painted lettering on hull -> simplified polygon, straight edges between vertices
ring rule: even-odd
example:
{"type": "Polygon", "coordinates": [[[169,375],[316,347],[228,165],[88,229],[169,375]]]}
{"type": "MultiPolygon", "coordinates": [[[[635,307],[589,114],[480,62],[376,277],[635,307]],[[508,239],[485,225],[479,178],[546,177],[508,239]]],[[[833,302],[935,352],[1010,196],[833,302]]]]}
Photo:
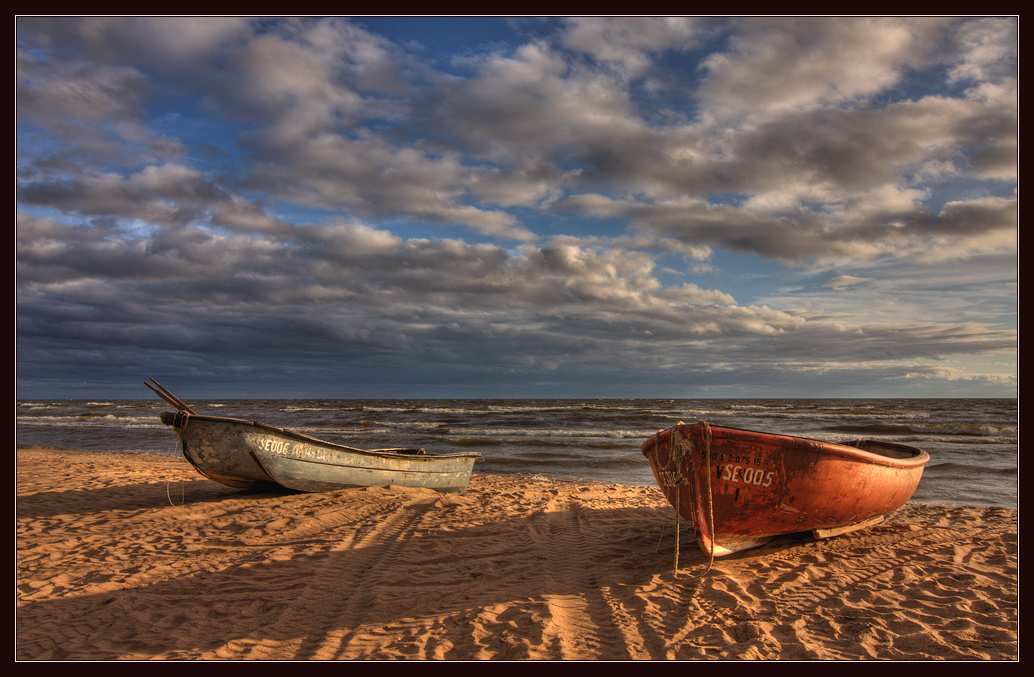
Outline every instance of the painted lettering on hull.
{"type": "Polygon", "coordinates": [[[307,444],[267,437],[260,440],[256,445],[258,449],[280,456],[313,461],[330,461],[334,459],[334,454],[328,450],[317,448],[312,448],[307,444]]]}
{"type": "Polygon", "coordinates": [[[718,471],[720,479],[731,482],[764,487],[770,486],[775,478],[775,472],[749,466],[727,464],[719,467],[718,471]]]}
{"type": "MultiPolygon", "coordinates": [[[[775,459],[761,456],[754,456],[749,453],[736,454],[730,453],[720,453],[712,452],[710,455],[710,461],[713,465],[726,463],[731,464],[739,464],[745,467],[749,466],[773,468],[777,465],[775,459]]],[[[707,456],[704,452],[700,454],[702,460],[707,460],[707,456]]]]}

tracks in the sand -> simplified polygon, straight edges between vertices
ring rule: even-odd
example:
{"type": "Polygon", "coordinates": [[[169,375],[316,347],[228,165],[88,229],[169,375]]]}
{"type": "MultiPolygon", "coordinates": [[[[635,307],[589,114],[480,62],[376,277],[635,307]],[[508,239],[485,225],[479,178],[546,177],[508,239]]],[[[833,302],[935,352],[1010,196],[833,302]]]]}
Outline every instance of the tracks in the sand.
{"type": "Polygon", "coordinates": [[[186,500],[170,507],[164,484],[131,479],[117,492],[74,489],[53,496],[43,483],[18,506],[18,658],[60,660],[165,659],[671,659],[722,658],[845,659],[1003,659],[1017,655],[1016,519],[1014,510],[918,506],[877,527],[820,542],[801,536],[720,561],[701,579],[708,559],[693,548],[692,530],[682,532],[683,571],[672,579],[671,509],[656,489],[536,481],[525,478],[477,477],[464,497],[390,488],[310,494],[247,494],[201,482],[187,486],[186,500]]]}
{"type": "Polygon", "coordinates": [[[377,508],[366,507],[364,518],[336,518],[327,508],[314,510],[305,525],[284,523],[281,544],[308,541],[314,520],[318,520],[323,549],[284,559],[268,572],[281,580],[305,573],[289,605],[268,623],[226,643],[212,657],[299,659],[404,657],[439,658],[457,657],[590,659],[604,657],[638,657],[623,649],[629,642],[622,628],[630,624],[619,603],[596,579],[600,544],[615,538],[615,533],[636,533],[632,515],[590,509],[578,496],[565,492],[506,513],[497,512],[476,489],[463,499],[401,493],[396,499],[375,493],[377,508]],[[455,513],[461,528],[449,528],[449,516],[455,513]]]}
{"type": "Polygon", "coordinates": [[[958,534],[946,529],[918,532],[907,527],[883,527],[877,535],[859,534],[852,539],[850,549],[833,547],[828,557],[822,560],[817,558],[805,567],[805,575],[784,582],[775,590],[771,591],[773,601],[781,611],[797,617],[813,612],[816,608],[834,603],[841,604],[850,591],[857,591],[861,583],[878,581],[890,572],[917,561],[929,559],[930,554],[958,540],[958,534]]]}
{"type": "Polygon", "coordinates": [[[811,622],[795,624],[792,640],[800,646],[826,646],[825,658],[870,658],[963,660],[983,657],[988,646],[1008,652],[1008,642],[998,642],[1013,623],[1007,609],[997,613],[974,613],[968,602],[977,595],[966,587],[977,584],[978,576],[963,571],[957,552],[973,553],[973,534],[943,526],[922,527],[890,525],[856,537],[830,548],[823,558],[808,563],[791,583],[784,583],[771,593],[777,618],[809,618],[811,622]],[[931,619],[955,618],[950,622],[931,630],[931,619]]]}
{"type": "MultiPolygon", "coordinates": [[[[621,607],[599,580],[601,544],[613,540],[625,530],[617,524],[628,519],[605,511],[591,509],[578,500],[578,494],[569,494],[549,500],[542,510],[527,520],[530,545],[541,560],[540,581],[549,617],[543,631],[543,658],[564,659],[597,659],[602,657],[615,658],[615,647],[629,647],[628,639],[622,629],[629,626],[621,607]]],[[[642,657],[623,650],[620,657],[627,658],[642,657]]]]}
{"type": "MultiPolygon", "coordinates": [[[[303,585],[290,605],[271,625],[257,630],[248,637],[231,642],[226,648],[225,655],[253,659],[291,659],[298,660],[339,657],[344,648],[359,640],[352,631],[363,624],[365,609],[376,607],[382,602],[372,597],[379,588],[399,584],[396,563],[407,540],[423,528],[426,515],[433,506],[434,498],[425,495],[415,501],[403,491],[398,499],[367,506],[357,518],[354,512],[321,512],[319,516],[322,550],[306,555],[304,565],[297,567],[297,575],[304,576],[303,585]]],[[[351,646],[348,652],[362,657],[365,652],[363,646],[351,646]]],[[[292,575],[289,567],[282,575],[292,575]]]]}
{"type": "MultiPolygon", "coordinates": [[[[685,582],[682,591],[685,606],[673,606],[667,614],[647,620],[647,626],[661,625],[664,641],[654,657],[693,658],[900,659],[936,658],[962,660],[1008,655],[1015,642],[1015,606],[993,586],[1016,586],[1008,567],[997,573],[998,563],[1009,561],[1007,525],[997,527],[1003,535],[952,527],[949,519],[936,524],[892,523],[826,541],[787,541],[717,563],[707,577],[685,582]],[[1005,604],[989,605],[986,599],[1002,599],[1005,604]],[[966,589],[983,585],[984,591],[966,589]]],[[[674,586],[649,592],[650,607],[670,603],[674,586]]]]}

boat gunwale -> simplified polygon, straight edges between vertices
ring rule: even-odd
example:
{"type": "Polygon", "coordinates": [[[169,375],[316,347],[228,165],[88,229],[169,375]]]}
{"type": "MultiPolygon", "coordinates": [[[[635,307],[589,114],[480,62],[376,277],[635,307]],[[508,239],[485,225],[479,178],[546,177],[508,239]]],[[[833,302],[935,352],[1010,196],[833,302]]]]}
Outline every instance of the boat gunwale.
{"type": "MultiPolygon", "coordinates": [[[[363,449],[325,440],[309,435],[251,420],[200,414],[189,414],[185,412],[177,412],[185,417],[187,421],[194,420],[205,422],[240,425],[255,428],[265,432],[307,443],[312,443],[332,449],[371,456],[397,459],[399,458],[424,463],[445,459],[468,458],[480,459],[482,455],[478,452],[462,452],[442,454],[405,454],[400,452],[411,449],[402,447],[387,449],[363,449]]],[[[173,425],[176,430],[181,430],[173,425]]]]}
{"type": "MultiPolygon", "coordinates": [[[[402,472],[426,475],[433,475],[454,474],[456,470],[444,470],[433,468],[408,468],[404,470],[355,465],[344,462],[333,462],[324,460],[289,456],[285,460],[293,464],[312,465],[387,473],[396,472],[402,472]]],[[[455,455],[419,455],[381,454],[378,456],[389,456],[393,459],[398,459],[408,461],[415,459],[450,460],[456,461],[470,459],[475,460],[479,457],[455,455]]],[[[264,472],[272,478],[276,476],[265,466],[273,455],[268,457],[253,450],[248,450],[251,456],[264,472]]],[[[279,483],[280,480],[273,479],[279,483]]]]}
{"type": "MultiPolygon", "coordinates": [[[[806,451],[800,447],[802,442],[818,445],[821,449],[807,450],[825,455],[842,457],[855,462],[862,462],[900,469],[912,469],[926,465],[930,460],[929,453],[919,448],[894,442],[887,442],[865,438],[854,440],[858,443],[865,441],[913,452],[911,456],[902,458],[889,456],[866,450],[840,442],[829,442],[817,439],[724,426],[711,425],[712,434],[716,431],[730,431],[734,433],[746,433],[751,436],[778,444],[779,440],[791,442],[797,451],[806,451]]],[[[659,431],[641,444],[641,452],[649,459],[649,452],[660,443],[667,444],[670,439],[671,432],[676,428],[697,428],[700,424],[679,423],[671,428],[659,431]]]]}

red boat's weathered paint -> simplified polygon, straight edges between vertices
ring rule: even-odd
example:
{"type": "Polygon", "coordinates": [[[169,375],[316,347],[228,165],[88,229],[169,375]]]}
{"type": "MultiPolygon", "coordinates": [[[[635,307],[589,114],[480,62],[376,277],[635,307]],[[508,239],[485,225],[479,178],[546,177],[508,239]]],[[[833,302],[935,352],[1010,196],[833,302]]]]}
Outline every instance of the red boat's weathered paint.
{"type": "Polygon", "coordinates": [[[659,487],[679,513],[693,524],[701,548],[705,553],[720,556],[762,545],[775,536],[811,530],[822,536],[864,527],[907,502],[915,491],[929,457],[926,452],[903,445],[867,440],[842,444],[700,424],[682,424],[658,433],[642,444],[642,453],[648,458],[659,487]]]}

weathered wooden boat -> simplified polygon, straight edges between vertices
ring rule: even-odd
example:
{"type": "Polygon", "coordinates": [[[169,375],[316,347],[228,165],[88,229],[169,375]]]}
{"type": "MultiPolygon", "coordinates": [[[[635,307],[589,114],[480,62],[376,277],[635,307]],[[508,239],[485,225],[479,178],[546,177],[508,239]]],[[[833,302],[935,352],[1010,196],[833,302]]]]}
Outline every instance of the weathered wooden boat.
{"type": "Polygon", "coordinates": [[[247,420],[197,414],[152,379],[157,388],[145,383],[151,389],[177,408],[177,412],[163,412],[159,419],[174,429],[185,457],[201,475],[228,486],[240,488],[275,485],[302,492],[328,491],[349,487],[384,486],[423,487],[447,493],[465,493],[474,464],[481,456],[476,452],[430,455],[423,449],[406,449],[400,448],[365,450],[325,441],[300,433],[247,420]]]}
{"type": "Polygon", "coordinates": [[[875,525],[888,513],[906,503],[916,490],[929,455],[924,451],[904,445],[872,440],[857,440],[841,444],[709,425],[705,422],[690,424],[680,423],[669,430],[659,432],[642,444],[641,450],[650,462],[657,484],[678,513],[693,525],[700,548],[708,555],[721,556],[763,545],[776,536],[808,531],[820,539],[875,525]]]}

